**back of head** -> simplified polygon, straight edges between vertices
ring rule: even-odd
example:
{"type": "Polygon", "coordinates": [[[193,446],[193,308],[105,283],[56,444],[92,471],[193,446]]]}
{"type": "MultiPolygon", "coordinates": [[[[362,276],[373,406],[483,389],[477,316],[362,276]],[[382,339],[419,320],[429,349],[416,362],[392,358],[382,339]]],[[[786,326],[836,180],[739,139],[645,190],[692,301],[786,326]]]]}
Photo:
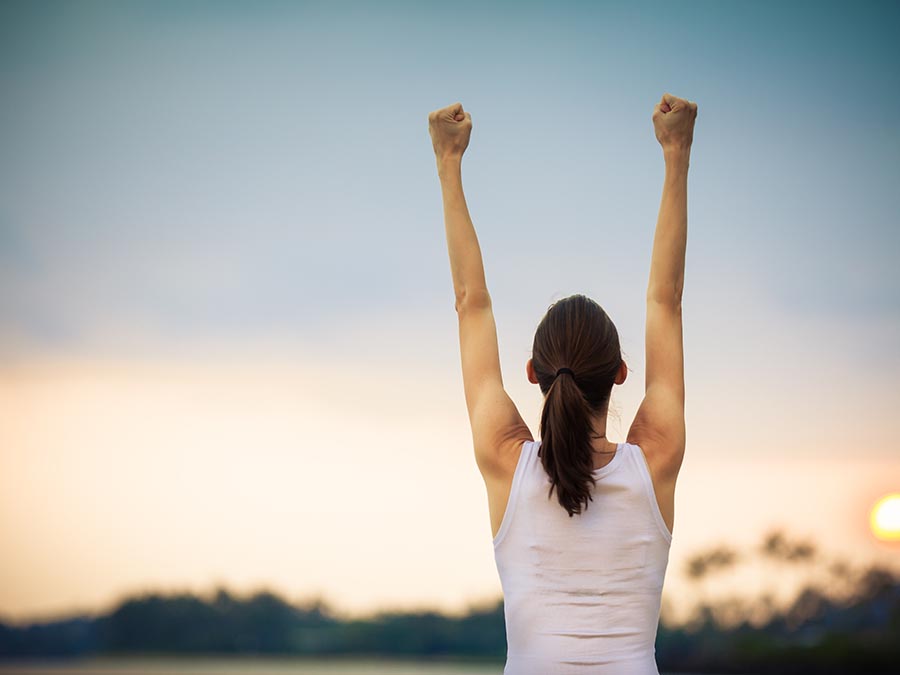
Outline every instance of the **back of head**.
{"type": "Polygon", "coordinates": [[[532,367],[541,390],[545,397],[540,426],[542,464],[552,482],[548,497],[556,490],[558,501],[571,516],[587,507],[591,486],[594,482],[592,439],[598,435],[593,425],[607,409],[612,387],[622,360],[617,329],[601,306],[584,295],[575,294],[552,304],[536,329],[532,353],[532,367]],[[575,375],[566,372],[556,374],[563,367],[571,369],[575,375]]]}

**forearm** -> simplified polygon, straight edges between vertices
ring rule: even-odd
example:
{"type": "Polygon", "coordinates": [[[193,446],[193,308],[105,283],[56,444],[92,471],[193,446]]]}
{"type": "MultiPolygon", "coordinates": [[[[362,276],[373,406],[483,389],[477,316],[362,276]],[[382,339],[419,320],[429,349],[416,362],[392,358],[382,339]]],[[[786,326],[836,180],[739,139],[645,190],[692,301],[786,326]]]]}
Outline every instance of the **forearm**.
{"type": "Polygon", "coordinates": [[[681,302],[683,287],[687,231],[687,183],[690,153],[689,149],[665,152],[665,176],[657,224],[654,237],[647,297],[653,300],[677,304],[681,302]]]}
{"type": "Polygon", "coordinates": [[[437,163],[442,192],[445,226],[452,278],[457,306],[467,298],[475,298],[486,299],[487,293],[482,257],[476,233],[468,211],[462,186],[461,173],[461,158],[438,158],[437,163]]]}

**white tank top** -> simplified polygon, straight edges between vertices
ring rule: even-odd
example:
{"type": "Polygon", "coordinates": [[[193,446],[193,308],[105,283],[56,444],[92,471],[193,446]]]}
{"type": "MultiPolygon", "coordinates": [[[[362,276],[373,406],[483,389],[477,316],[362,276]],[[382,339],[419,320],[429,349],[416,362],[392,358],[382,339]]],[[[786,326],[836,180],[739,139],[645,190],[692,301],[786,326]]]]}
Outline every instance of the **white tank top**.
{"type": "Polygon", "coordinates": [[[514,473],[508,503],[494,543],[495,559],[503,591],[508,655],[503,675],[546,675],[584,673],[595,675],[658,675],[655,650],[662,591],[672,537],[660,513],[645,456],[638,444],[620,443],[611,462],[592,473],[597,480],[587,509],[571,517],[558,502],[556,490],[548,500],[550,481],[538,455],[540,441],[525,441],[514,473]]]}

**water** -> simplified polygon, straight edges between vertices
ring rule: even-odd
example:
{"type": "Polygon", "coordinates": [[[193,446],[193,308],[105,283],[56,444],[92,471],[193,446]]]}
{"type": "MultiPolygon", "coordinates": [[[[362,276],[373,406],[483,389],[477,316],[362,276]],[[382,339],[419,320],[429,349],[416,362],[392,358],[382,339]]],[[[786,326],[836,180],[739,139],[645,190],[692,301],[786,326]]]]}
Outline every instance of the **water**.
{"type": "Polygon", "coordinates": [[[488,665],[385,660],[319,659],[236,658],[126,658],[122,659],[102,658],[67,660],[0,661],[0,675],[266,675],[502,675],[503,665],[488,665]]]}
{"type": "Polygon", "coordinates": [[[70,660],[33,660],[13,662],[0,662],[0,674],[7,675],[243,675],[415,675],[501,675],[503,666],[492,666],[408,661],[332,659],[285,659],[271,658],[261,659],[236,657],[232,658],[101,658],[70,660]]]}
{"type": "Polygon", "coordinates": [[[107,658],[11,661],[0,661],[0,675],[267,675],[502,675],[503,665],[494,665],[423,662],[412,661],[332,659],[283,659],[273,658],[261,659],[235,657],[231,658],[107,658]]]}

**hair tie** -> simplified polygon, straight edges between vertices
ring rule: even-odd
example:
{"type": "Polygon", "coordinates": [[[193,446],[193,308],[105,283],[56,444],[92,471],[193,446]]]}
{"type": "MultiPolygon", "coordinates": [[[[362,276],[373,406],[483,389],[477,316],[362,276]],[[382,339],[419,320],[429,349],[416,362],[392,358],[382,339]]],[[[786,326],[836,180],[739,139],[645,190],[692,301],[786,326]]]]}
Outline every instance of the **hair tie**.
{"type": "Polygon", "coordinates": [[[574,379],[575,374],[572,370],[566,367],[561,367],[556,373],[556,377],[558,377],[561,373],[565,372],[569,373],[574,379]]]}

